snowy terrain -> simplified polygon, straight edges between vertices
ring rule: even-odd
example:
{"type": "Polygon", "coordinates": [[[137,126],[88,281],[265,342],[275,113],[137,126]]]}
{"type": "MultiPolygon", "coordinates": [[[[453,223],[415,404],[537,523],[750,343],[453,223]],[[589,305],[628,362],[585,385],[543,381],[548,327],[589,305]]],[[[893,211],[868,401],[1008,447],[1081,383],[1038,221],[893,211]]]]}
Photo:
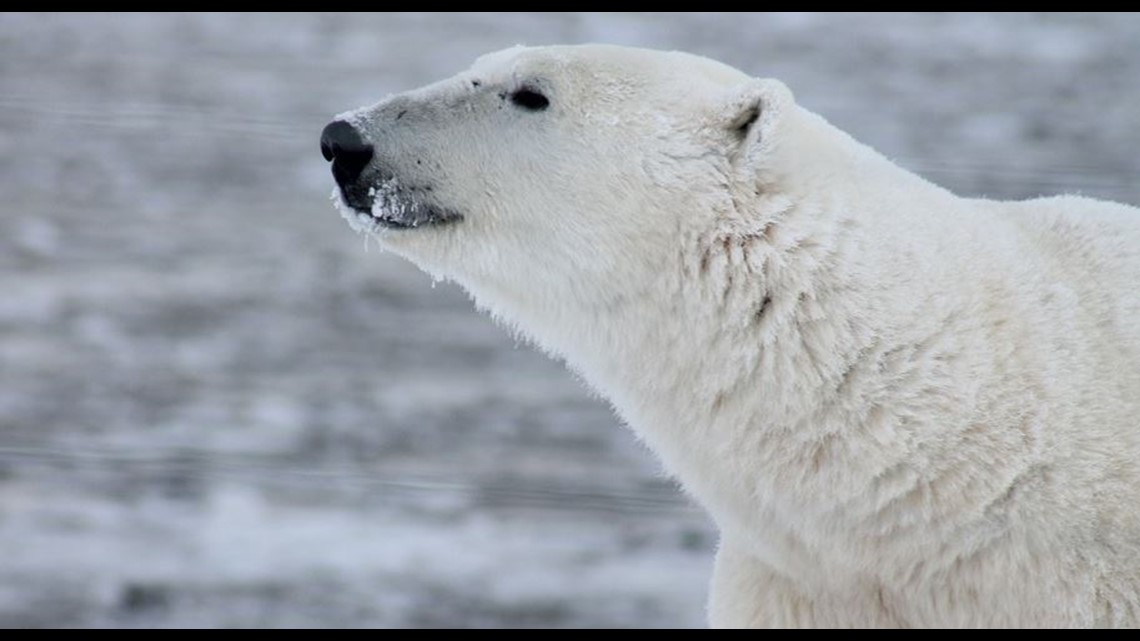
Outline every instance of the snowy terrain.
{"type": "Polygon", "coordinates": [[[907,166],[963,193],[1012,198],[1064,191],[1140,203],[1140,17],[1115,15],[413,15],[2,15],[0,23],[0,551],[0,626],[700,626],[716,534],[604,406],[559,366],[492,325],[452,286],[432,284],[407,264],[362,245],[327,201],[332,182],[316,141],[331,115],[462,70],[476,55],[512,44],[599,41],[688,50],[784,80],[806,105],[907,166]]]}

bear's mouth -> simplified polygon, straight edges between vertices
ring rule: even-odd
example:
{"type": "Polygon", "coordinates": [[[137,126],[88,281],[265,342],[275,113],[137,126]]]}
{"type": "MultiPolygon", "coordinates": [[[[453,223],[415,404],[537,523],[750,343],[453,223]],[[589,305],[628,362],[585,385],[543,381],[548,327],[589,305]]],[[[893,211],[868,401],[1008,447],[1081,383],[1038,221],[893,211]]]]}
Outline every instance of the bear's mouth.
{"type": "Polygon", "coordinates": [[[381,229],[405,230],[449,224],[462,220],[462,215],[429,202],[425,195],[430,192],[429,188],[403,187],[396,178],[387,178],[374,185],[354,185],[348,188],[340,187],[334,190],[333,199],[344,217],[355,230],[365,232],[375,232],[381,229]]]}

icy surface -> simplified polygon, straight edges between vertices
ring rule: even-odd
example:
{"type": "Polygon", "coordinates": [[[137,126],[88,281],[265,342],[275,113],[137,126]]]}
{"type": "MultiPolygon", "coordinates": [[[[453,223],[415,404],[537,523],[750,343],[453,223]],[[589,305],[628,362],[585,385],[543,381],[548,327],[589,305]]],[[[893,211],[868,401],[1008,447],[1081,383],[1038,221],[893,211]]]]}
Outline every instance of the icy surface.
{"type": "Polygon", "coordinates": [[[560,368],[478,315],[460,291],[440,286],[389,254],[368,253],[327,202],[332,180],[318,149],[319,132],[334,114],[460,71],[481,53],[518,43],[602,41],[694,51],[788,83],[800,101],[905,165],[965,194],[1018,197],[1065,191],[1140,203],[1140,18],[1115,15],[454,15],[5,15],[0,16],[0,545],[0,626],[415,626],[699,626],[716,535],[605,408],[560,368]]]}

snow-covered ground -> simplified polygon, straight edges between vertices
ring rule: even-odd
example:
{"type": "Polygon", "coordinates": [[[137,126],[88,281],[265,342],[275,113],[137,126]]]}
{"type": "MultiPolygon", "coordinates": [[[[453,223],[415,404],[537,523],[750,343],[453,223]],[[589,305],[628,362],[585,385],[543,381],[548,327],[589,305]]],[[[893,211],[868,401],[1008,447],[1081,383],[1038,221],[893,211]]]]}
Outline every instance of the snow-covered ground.
{"type": "Polygon", "coordinates": [[[331,115],[461,70],[478,54],[512,44],[599,41],[695,51],[789,83],[801,102],[909,167],[964,193],[1014,198],[1065,191],[1140,203],[1140,17],[1115,15],[378,15],[20,15],[0,14],[0,567],[0,626],[699,626],[716,534],[605,407],[568,374],[473,311],[463,294],[363,245],[326,201],[332,185],[316,139],[331,115]]]}

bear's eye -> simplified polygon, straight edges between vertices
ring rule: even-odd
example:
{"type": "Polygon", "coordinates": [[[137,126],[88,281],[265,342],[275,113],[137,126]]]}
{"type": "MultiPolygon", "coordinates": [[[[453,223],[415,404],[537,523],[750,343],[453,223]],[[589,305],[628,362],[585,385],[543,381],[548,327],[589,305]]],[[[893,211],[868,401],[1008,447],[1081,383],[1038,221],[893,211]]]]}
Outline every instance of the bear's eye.
{"type": "Polygon", "coordinates": [[[546,109],[549,105],[549,99],[541,93],[531,88],[525,87],[513,92],[510,96],[511,102],[515,105],[530,111],[540,111],[546,109]]]}

